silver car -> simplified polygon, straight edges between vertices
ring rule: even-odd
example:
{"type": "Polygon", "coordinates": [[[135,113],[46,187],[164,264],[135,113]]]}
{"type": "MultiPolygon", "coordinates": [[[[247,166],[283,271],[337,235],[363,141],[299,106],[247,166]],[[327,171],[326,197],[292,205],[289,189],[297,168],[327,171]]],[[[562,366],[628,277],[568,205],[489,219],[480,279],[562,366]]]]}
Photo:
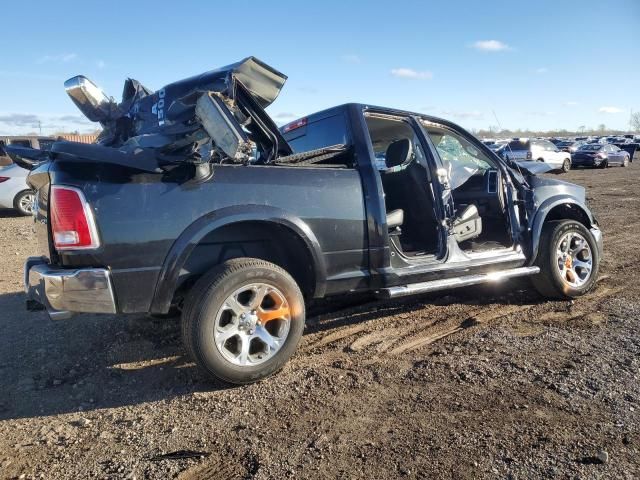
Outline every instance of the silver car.
{"type": "Polygon", "coordinates": [[[33,209],[34,193],[26,183],[26,178],[29,171],[15,164],[0,168],[0,208],[6,208],[15,209],[23,215],[31,215],[33,209]]]}

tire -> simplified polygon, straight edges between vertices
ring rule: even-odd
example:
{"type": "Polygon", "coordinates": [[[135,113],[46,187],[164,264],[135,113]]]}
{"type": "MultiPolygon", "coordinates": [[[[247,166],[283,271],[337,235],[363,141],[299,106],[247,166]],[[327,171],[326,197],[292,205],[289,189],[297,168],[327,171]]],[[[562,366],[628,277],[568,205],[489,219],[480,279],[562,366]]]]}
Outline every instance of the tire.
{"type": "Polygon", "coordinates": [[[597,279],[599,264],[599,258],[596,243],[588,229],[578,222],[573,220],[561,220],[559,221],[549,221],[543,226],[538,253],[535,264],[540,268],[540,273],[532,277],[533,285],[542,296],[552,298],[573,298],[583,295],[593,288],[597,279]],[[566,237],[573,235],[573,239],[569,243],[569,247],[579,244],[580,236],[586,243],[590,251],[588,258],[585,250],[578,251],[572,260],[562,261],[559,257],[557,252],[562,250],[566,237]],[[586,272],[586,268],[579,267],[576,263],[587,264],[590,258],[591,264],[590,272],[584,278],[580,276],[586,272]],[[565,267],[565,272],[569,270],[567,262],[572,266],[574,273],[562,274],[561,265],[565,267]],[[569,281],[573,277],[575,282],[569,281]]]}
{"type": "Polygon", "coordinates": [[[599,166],[599,168],[604,169],[606,169],[608,166],[608,160],[603,160],[599,166]]]}
{"type": "Polygon", "coordinates": [[[227,261],[211,270],[196,282],[185,299],[182,321],[183,342],[192,359],[211,376],[231,384],[244,384],[258,381],[278,371],[294,353],[303,333],[305,321],[305,308],[302,293],[293,278],[283,269],[269,262],[252,258],[239,258],[227,261]],[[263,296],[259,304],[252,306],[262,291],[263,296]]]}
{"type": "Polygon", "coordinates": [[[35,192],[31,190],[26,190],[21,192],[15,197],[14,202],[14,207],[20,214],[24,216],[28,216],[32,215],[33,209],[33,203],[35,199],[35,192]]]}
{"type": "Polygon", "coordinates": [[[622,163],[621,166],[624,167],[628,167],[629,163],[629,157],[625,157],[625,158],[622,163]]]}
{"type": "Polygon", "coordinates": [[[571,169],[571,160],[567,158],[563,161],[562,170],[565,173],[569,172],[571,169]]]}

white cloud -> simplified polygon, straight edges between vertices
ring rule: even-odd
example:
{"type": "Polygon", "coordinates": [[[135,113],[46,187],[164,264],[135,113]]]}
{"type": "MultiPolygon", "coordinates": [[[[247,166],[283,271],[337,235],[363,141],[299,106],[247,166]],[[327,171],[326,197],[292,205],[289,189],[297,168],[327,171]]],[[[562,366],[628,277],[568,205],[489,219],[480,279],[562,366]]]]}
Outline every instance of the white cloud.
{"type": "Polygon", "coordinates": [[[511,50],[512,48],[508,45],[500,41],[496,40],[479,40],[472,44],[471,47],[481,51],[488,52],[493,52],[511,50]]]}
{"type": "Polygon", "coordinates": [[[545,67],[540,67],[535,70],[535,73],[540,74],[544,74],[548,72],[548,69],[545,67]]]}
{"type": "Polygon", "coordinates": [[[401,78],[420,79],[433,79],[433,73],[428,71],[418,71],[408,68],[397,68],[390,71],[391,75],[401,78]]]}
{"type": "Polygon", "coordinates": [[[578,106],[579,104],[579,102],[573,101],[568,101],[564,103],[564,105],[569,107],[578,106]]]}
{"type": "Polygon", "coordinates": [[[47,55],[40,57],[36,62],[40,64],[49,62],[62,63],[66,63],[77,59],[78,55],[75,53],[62,53],[64,54],[51,55],[47,55]]]}
{"type": "Polygon", "coordinates": [[[278,120],[284,120],[295,119],[300,117],[301,116],[291,112],[281,112],[273,115],[272,116],[273,119],[278,120]]]}
{"type": "Polygon", "coordinates": [[[526,114],[531,116],[546,117],[554,116],[556,112],[550,111],[529,111],[531,112],[526,112],[526,114]]]}
{"type": "Polygon", "coordinates": [[[27,126],[32,127],[37,126],[40,119],[36,114],[32,114],[11,113],[13,114],[8,114],[0,115],[0,123],[2,123],[13,126],[27,126]]]}
{"type": "Polygon", "coordinates": [[[617,113],[621,113],[623,110],[617,107],[613,106],[603,106],[598,109],[598,112],[603,113],[609,113],[613,114],[617,113]]]}
{"type": "Polygon", "coordinates": [[[362,61],[361,57],[355,54],[345,54],[341,56],[341,60],[346,63],[354,64],[358,64],[362,63],[362,61]]]}
{"type": "Polygon", "coordinates": [[[450,116],[455,118],[464,119],[478,119],[483,117],[483,113],[479,111],[475,110],[471,111],[458,111],[444,110],[440,113],[445,116],[450,116]]]}

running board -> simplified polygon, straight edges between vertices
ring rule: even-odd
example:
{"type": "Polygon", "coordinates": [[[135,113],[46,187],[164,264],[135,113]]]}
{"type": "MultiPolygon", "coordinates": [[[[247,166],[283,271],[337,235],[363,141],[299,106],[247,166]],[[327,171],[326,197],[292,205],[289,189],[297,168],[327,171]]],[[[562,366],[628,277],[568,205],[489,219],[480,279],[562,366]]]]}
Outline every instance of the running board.
{"type": "Polygon", "coordinates": [[[381,289],[377,291],[377,296],[381,298],[388,299],[405,296],[432,292],[485,283],[502,281],[507,279],[532,275],[539,273],[539,267],[522,267],[512,269],[492,272],[461,277],[450,278],[386,288],[381,289]]]}

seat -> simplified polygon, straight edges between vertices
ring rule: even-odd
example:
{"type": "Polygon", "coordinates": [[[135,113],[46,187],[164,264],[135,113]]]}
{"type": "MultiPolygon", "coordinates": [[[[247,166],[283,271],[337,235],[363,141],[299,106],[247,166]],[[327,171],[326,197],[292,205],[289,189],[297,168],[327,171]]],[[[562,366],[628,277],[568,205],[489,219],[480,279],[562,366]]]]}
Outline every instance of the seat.
{"type": "Polygon", "coordinates": [[[433,201],[429,187],[429,180],[425,168],[419,163],[413,160],[414,155],[412,143],[407,137],[395,141],[389,144],[386,151],[385,160],[387,168],[382,175],[382,181],[385,194],[385,201],[387,212],[387,224],[391,215],[400,215],[393,212],[402,211],[403,226],[402,241],[408,247],[404,250],[419,251],[432,251],[436,249],[438,240],[437,229],[433,201]],[[407,223],[403,223],[406,214],[407,223]]]}
{"type": "Polygon", "coordinates": [[[413,153],[411,143],[409,139],[403,139],[392,142],[388,145],[385,156],[385,162],[388,170],[398,171],[396,167],[401,166],[409,161],[413,153]]]}
{"type": "Polygon", "coordinates": [[[404,211],[401,209],[397,209],[387,213],[387,226],[389,230],[402,226],[404,219],[404,211]]]}

